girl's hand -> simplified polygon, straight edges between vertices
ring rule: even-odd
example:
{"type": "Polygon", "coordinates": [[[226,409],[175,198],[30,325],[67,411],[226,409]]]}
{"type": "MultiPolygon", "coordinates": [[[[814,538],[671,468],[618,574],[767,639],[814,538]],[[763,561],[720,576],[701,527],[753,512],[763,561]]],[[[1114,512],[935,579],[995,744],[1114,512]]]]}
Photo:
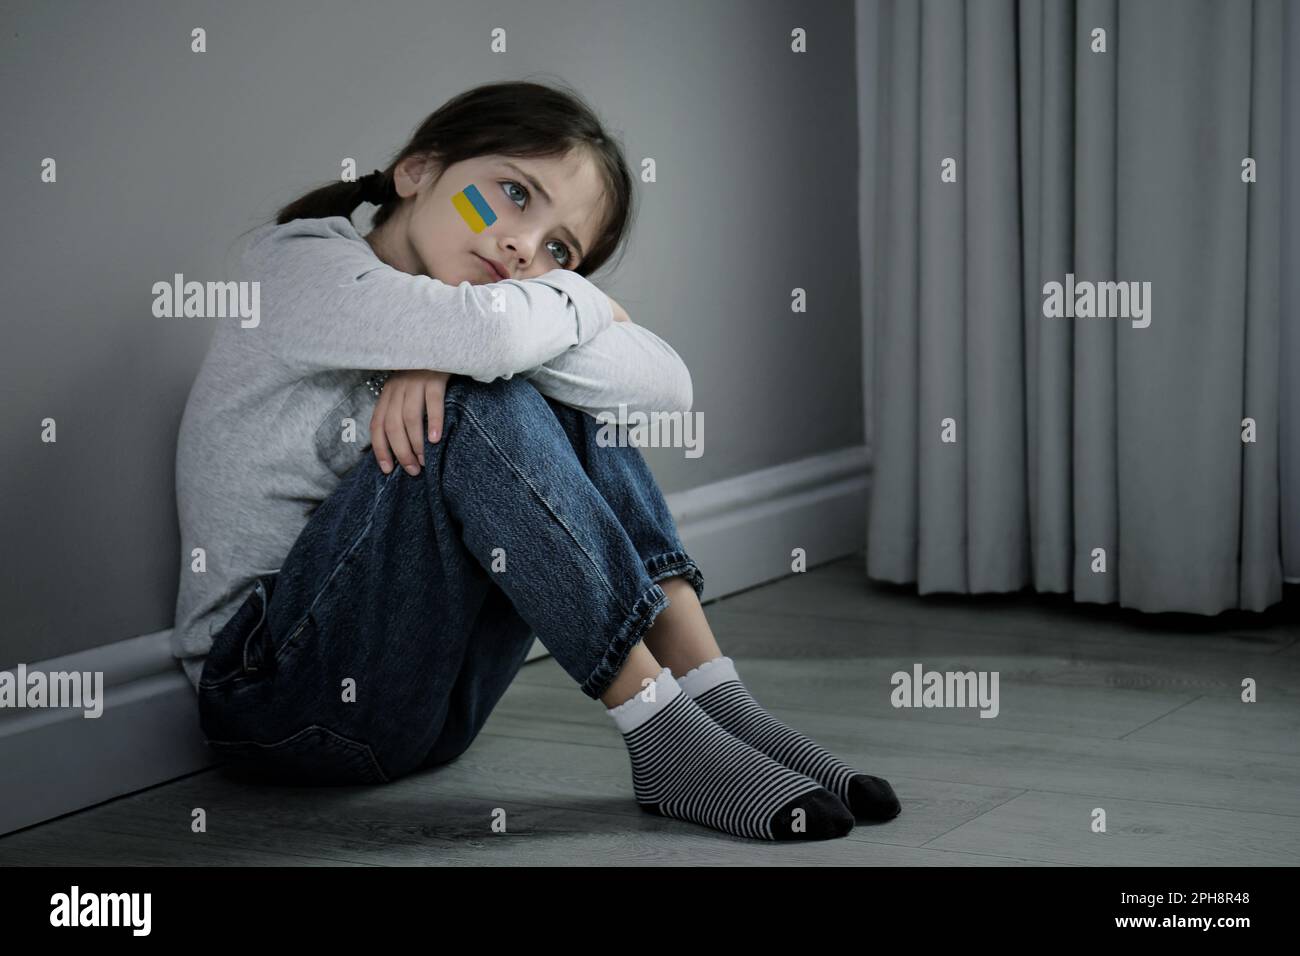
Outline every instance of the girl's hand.
{"type": "Polygon", "coordinates": [[[624,308],[611,297],[607,296],[612,307],[614,321],[630,322],[630,317],[624,308]]]}
{"type": "Polygon", "coordinates": [[[436,443],[441,437],[443,422],[445,389],[451,373],[421,370],[407,370],[392,374],[384,384],[371,419],[370,430],[373,451],[383,472],[389,474],[393,466],[391,458],[395,456],[409,474],[417,476],[424,463],[424,415],[427,410],[429,440],[436,443]]]}

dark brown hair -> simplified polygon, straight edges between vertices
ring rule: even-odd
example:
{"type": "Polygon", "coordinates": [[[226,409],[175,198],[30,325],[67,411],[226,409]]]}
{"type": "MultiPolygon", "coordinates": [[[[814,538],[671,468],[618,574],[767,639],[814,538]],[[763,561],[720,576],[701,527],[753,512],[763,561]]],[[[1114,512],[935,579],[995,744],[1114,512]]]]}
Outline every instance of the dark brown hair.
{"type": "MultiPolygon", "coordinates": [[[[379,205],[373,219],[375,228],[382,226],[405,200],[395,196],[390,185],[396,164],[411,155],[435,157],[443,171],[455,163],[487,154],[498,154],[514,158],[549,158],[563,156],[575,148],[588,151],[595,162],[606,189],[604,221],[593,244],[575,271],[587,278],[609,260],[629,234],[634,213],[633,179],[620,148],[582,97],[563,84],[545,85],[530,81],[501,81],[478,86],[449,99],[421,123],[407,144],[383,170],[393,198],[379,205]]],[[[280,225],[299,218],[349,217],[363,201],[360,183],[339,181],[314,189],[280,209],[275,220],[280,225]]]]}

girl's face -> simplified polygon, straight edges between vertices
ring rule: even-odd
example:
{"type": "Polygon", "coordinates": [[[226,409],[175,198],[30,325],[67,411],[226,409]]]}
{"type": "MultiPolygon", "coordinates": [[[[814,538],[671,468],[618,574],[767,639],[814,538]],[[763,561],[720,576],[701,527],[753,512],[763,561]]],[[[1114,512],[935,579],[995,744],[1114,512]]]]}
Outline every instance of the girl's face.
{"type": "Polygon", "coordinates": [[[412,275],[423,274],[449,284],[483,284],[502,280],[532,278],[558,268],[575,270],[595,242],[603,211],[603,190],[596,164],[585,151],[576,150],[563,157],[535,159],[488,155],[453,164],[439,177],[436,161],[410,156],[395,167],[394,182],[398,195],[406,201],[388,222],[365,237],[381,260],[412,275]],[[496,261],[502,272],[496,272],[488,260],[496,261]]]}

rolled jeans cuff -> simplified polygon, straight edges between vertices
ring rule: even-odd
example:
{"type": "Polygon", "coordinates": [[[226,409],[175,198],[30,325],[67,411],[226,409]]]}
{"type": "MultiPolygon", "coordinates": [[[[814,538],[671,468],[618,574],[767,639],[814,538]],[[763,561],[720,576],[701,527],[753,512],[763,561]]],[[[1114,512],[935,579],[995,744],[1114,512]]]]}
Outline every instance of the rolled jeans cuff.
{"type": "Polygon", "coordinates": [[[684,550],[675,550],[654,557],[645,561],[645,565],[650,578],[653,582],[657,583],[668,578],[681,576],[686,578],[696,593],[697,598],[702,599],[703,587],[703,577],[700,569],[684,550]]]}
{"type": "Polygon", "coordinates": [[[669,600],[666,594],[658,584],[653,584],[635,603],[624,623],[609,644],[604,657],[588,678],[580,686],[581,691],[592,699],[599,699],[623,668],[627,657],[633,647],[642,640],[660,611],[668,606],[669,600]]]}

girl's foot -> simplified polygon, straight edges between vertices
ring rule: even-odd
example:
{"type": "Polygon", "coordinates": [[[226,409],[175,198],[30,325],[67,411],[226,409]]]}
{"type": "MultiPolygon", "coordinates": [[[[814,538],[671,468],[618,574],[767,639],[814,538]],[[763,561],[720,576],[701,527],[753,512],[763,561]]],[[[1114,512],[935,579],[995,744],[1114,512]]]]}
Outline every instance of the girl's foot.
{"type": "Polygon", "coordinates": [[[704,663],[689,671],[681,678],[679,685],[714,721],[731,734],[785,766],[815,780],[834,794],[850,809],[856,819],[866,821],[886,821],[899,814],[901,806],[890,784],[882,778],[860,772],[768,713],[754,699],[739,678],[731,658],[724,655],[704,663]]]}
{"type": "Polygon", "coordinates": [[[631,757],[634,789],[638,804],[647,812],[700,824],[739,836],[770,840],[814,840],[841,837],[851,830],[855,821],[840,800],[816,781],[773,760],[721,728],[678,684],[665,666],[656,681],[624,703],[606,710],[622,732],[631,757]]]}

